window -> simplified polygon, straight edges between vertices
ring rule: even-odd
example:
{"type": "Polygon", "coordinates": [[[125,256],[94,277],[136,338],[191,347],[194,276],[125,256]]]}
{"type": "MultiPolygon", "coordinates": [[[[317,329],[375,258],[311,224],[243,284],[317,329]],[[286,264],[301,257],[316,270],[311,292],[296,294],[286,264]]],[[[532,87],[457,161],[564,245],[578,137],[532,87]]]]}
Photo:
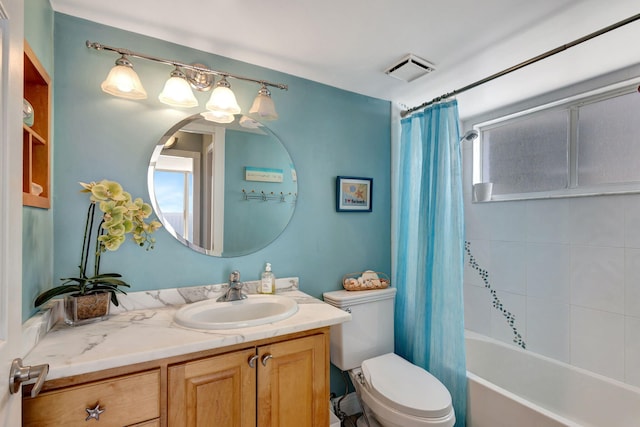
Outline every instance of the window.
{"type": "Polygon", "coordinates": [[[583,95],[476,125],[480,138],[474,144],[473,182],[493,182],[493,200],[504,200],[571,196],[607,193],[640,192],[640,132],[636,129],[640,119],[640,96],[636,90],[638,83],[627,84],[583,95]]]}
{"type": "Polygon", "coordinates": [[[640,182],[640,131],[638,127],[640,123],[640,94],[635,92],[607,99],[579,107],[577,129],[579,145],[577,160],[577,176],[579,185],[615,184],[633,182],[640,182]]]}
{"type": "Polygon", "coordinates": [[[159,155],[154,174],[154,180],[156,187],[156,196],[159,205],[163,207],[163,216],[173,228],[177,234],[189,241],[194,241],[194,238],[199,236],[198,219],[194,217],[199,208],[198,190],[199,182],[195,180],[199,177],[199,165],[200,157],[198,152],[184,152],[176,150],[174,155],[159,155]]]}

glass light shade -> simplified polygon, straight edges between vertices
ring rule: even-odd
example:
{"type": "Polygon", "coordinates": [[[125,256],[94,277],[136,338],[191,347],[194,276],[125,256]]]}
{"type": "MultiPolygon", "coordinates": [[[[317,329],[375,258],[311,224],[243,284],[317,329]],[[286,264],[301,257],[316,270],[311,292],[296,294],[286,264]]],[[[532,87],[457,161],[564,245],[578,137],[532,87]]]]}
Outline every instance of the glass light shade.
{"type": "Polygon", "coordinates": [[[245,127],[243,128],[254,129],[258,128],[263,125],[261,124],[252,118],[249,117],[245,115],[243,115],[239,121],[240,126],[245,127]]]}
{"type": "Polygon", "coordinates": [[[235,120],[235,116],[232,114],[222,113],[215,111],[208,111],[200,113],[202,117],[209,121],[220,123],[230,123],[235,120]]]}
{"type": "Polygon", "coordinates": [[[102,82],[101,87],[103,91],[112,95],[128,99],[147,99],[147,94],[137,74],[133,69],[132,65],[126,58],[122,57],[116,61],[116,65],[110,71],[106,79],[102,82]]]}
{"type": "Polygon", "coordinates": [[[189,108],[197,106],[198,102],[194,95],[192,90],[183,73],[179,70],[175,70],[171,74],[158,98],[163,103],[172,106],[189,108]]]}
{"type": "Polygon", "coordinates": [[[207,110],[228,114],[239,114],[241,110],[237,102],[234,94],[224,76],[216,85],[216,87],[213,91],[209,100],[206,105],[207,110]]]}
{"type": "Polygon", "coordinates": [[[274,103],[267,90],[267,94],[263,94],[261,90],[254,100],[251,108],[249,111],[249,115],[253,117],[265,120],[274,120],[278,119],[278,115],[275,109],[274,103]]]}

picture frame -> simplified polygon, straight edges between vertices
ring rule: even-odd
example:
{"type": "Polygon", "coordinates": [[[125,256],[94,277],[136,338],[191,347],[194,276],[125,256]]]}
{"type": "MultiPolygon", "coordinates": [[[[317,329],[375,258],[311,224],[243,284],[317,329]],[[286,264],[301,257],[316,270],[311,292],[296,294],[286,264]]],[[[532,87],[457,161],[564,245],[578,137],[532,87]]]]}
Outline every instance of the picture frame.
{"type": "Polygon", "coordinates": [[[342,176],[336,176],[336,212],[372,212],[372,194],[373,178],[342,176]]]}

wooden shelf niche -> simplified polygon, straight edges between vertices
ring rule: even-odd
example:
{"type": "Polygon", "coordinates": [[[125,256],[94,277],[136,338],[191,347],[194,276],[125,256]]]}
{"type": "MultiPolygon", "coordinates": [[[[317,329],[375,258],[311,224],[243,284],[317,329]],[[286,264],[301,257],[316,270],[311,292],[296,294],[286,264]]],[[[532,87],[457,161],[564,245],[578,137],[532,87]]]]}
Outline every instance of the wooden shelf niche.
{"type": "Polygon", "coordinates": [[[32,106],[34,110],[34,121],[31,127],[23,123],[23,205],[49,209],[50,205],[50,160],[51,156],[50,137],[51,102],[51,80],[45,69],[39,61],[25,39],[24,48],[24,97],[32,106]],[[32,189],[32,184],[36,184],[42,187],[42,192],[37,196],[32,189]]]}

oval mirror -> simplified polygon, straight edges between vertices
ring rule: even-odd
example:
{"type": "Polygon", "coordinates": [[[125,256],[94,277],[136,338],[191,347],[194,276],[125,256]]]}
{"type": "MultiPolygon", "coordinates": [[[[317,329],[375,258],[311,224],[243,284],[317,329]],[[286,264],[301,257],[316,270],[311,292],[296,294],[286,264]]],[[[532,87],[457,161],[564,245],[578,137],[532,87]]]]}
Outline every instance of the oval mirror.
{"type": "Polygon", "coordinates": [[[148,173],[148,184],[151,201],[156,214],[168,232],[185,245],[199,252],[220,257],[233,257],[249,254],[267,246],[279,236],[288,224],[294,212],[297,196],[297,179],[293,162],[281,141],[263,124],[245,117],[228,124],[222,124],[206,120],[197,113],[176,124],[160,139],[151,156],[148,173]]]}

